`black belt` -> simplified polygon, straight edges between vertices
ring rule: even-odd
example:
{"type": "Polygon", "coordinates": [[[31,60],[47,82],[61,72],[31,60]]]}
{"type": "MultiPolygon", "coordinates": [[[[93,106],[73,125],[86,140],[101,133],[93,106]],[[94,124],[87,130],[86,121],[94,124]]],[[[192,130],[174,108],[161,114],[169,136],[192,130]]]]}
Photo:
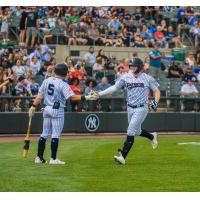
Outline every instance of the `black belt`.
{"type": "Polygon", "coordinates": [[[144,107],[145,105],[146,104],[134,105],[127,104],[128,106],[135,109],[135,108],[144,107]]]}

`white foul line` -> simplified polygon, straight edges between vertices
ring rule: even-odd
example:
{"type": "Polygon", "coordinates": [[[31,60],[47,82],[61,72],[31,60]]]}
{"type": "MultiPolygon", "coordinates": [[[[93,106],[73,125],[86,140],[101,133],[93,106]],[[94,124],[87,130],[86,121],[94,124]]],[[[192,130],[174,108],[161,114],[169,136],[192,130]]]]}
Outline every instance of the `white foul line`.
{"type": "Polygon", "coordinates": [[[176,143],[179,145],[200,145],[200,142],[185,142],[183,143],[176,143]]]}

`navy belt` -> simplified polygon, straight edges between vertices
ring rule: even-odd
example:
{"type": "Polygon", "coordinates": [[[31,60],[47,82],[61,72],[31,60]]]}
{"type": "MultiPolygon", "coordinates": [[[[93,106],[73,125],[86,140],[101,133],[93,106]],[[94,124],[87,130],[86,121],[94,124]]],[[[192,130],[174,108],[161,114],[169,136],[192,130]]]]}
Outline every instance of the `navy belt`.
{"type": "Polygon", "coordinates": [[[137,108],[146,106],[144,105],[146,104],[134,105],[126,104],[128,105],[128,106],[134,109],[137,108]]]}

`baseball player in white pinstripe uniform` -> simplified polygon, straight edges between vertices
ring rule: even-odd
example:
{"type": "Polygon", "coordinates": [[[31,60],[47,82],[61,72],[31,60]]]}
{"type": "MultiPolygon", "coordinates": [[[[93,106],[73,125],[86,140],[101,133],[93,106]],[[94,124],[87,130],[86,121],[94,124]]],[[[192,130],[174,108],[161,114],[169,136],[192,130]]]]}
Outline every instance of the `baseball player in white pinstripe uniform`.
{"type": "Polygon", "coordinates": [[[150,107],[155,111],[157,110],[158,103],[160,99],[160,94],[159,85],[152,76],[142,72],[143,66],[143,62],[137,57],[134,61],[129,63],[129,68],[130,68],[129,72],[123,75],[116,83],[116,84],[105,90],[101,92],[93,94],[93,97],[97,99],[105,95],[110,94],[123,87],[126,87],[127,91],[127,100],[128,122],[127,137],[122,149],[119,149],[119,155],[114,157],[115,161],[121,164],[125,164],[125,160],[134,142],[134,137],[137,135],[145,137],[151,140],[151,142],[153,149],[156,149],[158,145],[157,138],[157,133],[151,133],[141,128],[141,126],[146,117],[148,113],[148,96],[150,89],[154,91],[154,100],[150,103],[150,107]]]}
{"type": "Polygon", "coordinates": [[[45,144],[48,137],[51,135],[51,158],[49,164],[65,164],[65,162],[61,161],[57,158],[57,153],[59,138],[61,134],[63,128],[64,122],[64,111],[65,103],[68,98],[75,101],[82,100],[93,100],[91,95],[85,96],[75,95],[65,80],[68,72],[66,64],[57,64],[54,71],[55,73],[55,77],[50,77],[43,82],[39,90],[38,96],[34,100],[33,104],[29,110],[29,115],[31,118],[34,114],[36,106],[40,104],[43,98],[45,107],[43,114],[43,131],[40,137],[38,144],[38,151],[37,156],[34,163],[47,163],[43,157],[44,152],[45,148],[45,144]]]}

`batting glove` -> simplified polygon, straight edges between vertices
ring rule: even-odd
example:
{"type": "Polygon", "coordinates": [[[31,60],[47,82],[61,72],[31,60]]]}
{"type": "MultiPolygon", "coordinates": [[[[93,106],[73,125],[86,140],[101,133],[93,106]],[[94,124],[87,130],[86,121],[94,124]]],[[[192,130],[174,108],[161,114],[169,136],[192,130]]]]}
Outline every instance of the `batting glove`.
{"type": "Polygon", "coordinates": [[[32,118],[34,115],[35,111],[35,107],[33,106],[31,106],[28,113],[29,113],[29,117],[32,118]]]}
{"type": "Polygon", "coordinates": [[[99,94],[97,92],[93,91],[92,91],[87,95],[89,96],[85,96],[85,99],[88,100],[98,100],[99,98],[99,94]]]}
{"type": "Polygon", "coordinates": [[[156,112],[157,111],[158,103],[156,100],[152,100],[150,104],[150,108],[154,110],[156,112]]]}

